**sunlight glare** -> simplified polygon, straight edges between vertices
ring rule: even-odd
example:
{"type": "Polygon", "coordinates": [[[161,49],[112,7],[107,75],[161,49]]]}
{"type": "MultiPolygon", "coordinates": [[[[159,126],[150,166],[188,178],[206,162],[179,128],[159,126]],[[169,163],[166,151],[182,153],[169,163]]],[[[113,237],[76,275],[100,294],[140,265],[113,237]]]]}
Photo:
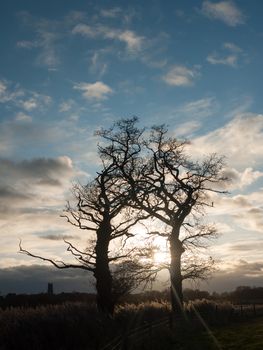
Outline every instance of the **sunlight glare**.
{"type": "Polygon", "coordinates": [[[165,238],[156,236],[158,237],[156,237],[154,238],[153,243],[156,247],[156,248],[153,255],[153,259],[154,263],[159,264],[169,264],[170,258],[169,251],[167,246],[167,242],[165,238]]]}
{"type": "Polygon", "coordinates": [[[169,255],[167,251],[160,250],[156,250],[153,255],[153,257],[154,263],[159,264],[168,264],[169,262],[169,255]]]}

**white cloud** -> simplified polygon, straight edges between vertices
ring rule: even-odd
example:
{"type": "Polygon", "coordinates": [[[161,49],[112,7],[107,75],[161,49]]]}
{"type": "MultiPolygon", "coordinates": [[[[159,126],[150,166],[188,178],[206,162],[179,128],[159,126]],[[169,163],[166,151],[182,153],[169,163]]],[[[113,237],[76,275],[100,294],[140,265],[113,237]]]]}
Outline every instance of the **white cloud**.
{"type": "Polygon", "coordinates": [[[73,88],[79,90],[83,91],[82,96],[87,99],[92,101],[93,100],[98,101],[107,99],[109,95],[113,93],[113,90],[107,85],[102,82],[98,81],[94,83],[81,83],[75,84],[73,88]]]}
{"type": "Polygon", "coordinates": [[[25,95],[24,89],[23,91],[17,84],[15,85],[8,81],[4,80],[0,80],[0,103],[4,103],[11,102],[16,103],[20,100],[18,99],[21,98],[25,95]]]}
{"type": "MultiPolygon", "coordinates": [[[[251,194],[243,195],[240,194],[232,197],[228,196],[221,197],[217,196],[213,197],[215,205],[213,212],[213,215],[217,215],[217,222],[223,222],[228,221],[234,229],[233,237],[245,237],[245,233],[247,233],[247,237],[253,237],[251,232],[258,233],[262,233],[263,229],[263,210],[262,205],[263,191],[258,191],[251,194]]],[[[212,214],[211,210],[208,211],[212,214]]]]}
{"type": "Polygon", "coordinates": [[[58,227],[59,212],[61,212],[65,204],[66,193],[71,189],[71,181],[77,173],[73,167],[71,159],[65,156],[55,158],[41,158],[19,161],[18,163],[8,159],[0,159],[0,224],[1,240],[5,233],[11,235],[14,240],[17,235],[21,235],[24,232],[28,232],[33,233],[50,227],[54,230],[57,225],[58,227]],[[15,216],[15,221],[11,220],[15,216]]]}
{"type": "Polygon", "coordinates": [[[91,59],[91,64],[89,68],[89,70],[93,73],[97,74],[100,78],[101,77],[106,73],[108,66],[108,64],[104,61],[103,56],[108,53],[109,50],[103,49],[99,49],[101,50],[95,50],[97,51],[93,52],[91,59]]]}
{"type": "Polygon", "coordinates": [[[28,111],[30,111],[36,108],[37,108],[38,105],[36,100],[34,98],[30,98],[30,99],[23,102],[22,104],[24,109],[28,111]]]}
{"type": "Polygon", "coordinates": [[[39,43],[35,41],[22,40],[22,41],[17,42],[16,44],[18,48],[29,49],[30,49],[34,48],[39,47],[39,43]]]}
{"type": "Polygon", "coordinates": [[[2,81],[0,81],[0,96],[6,95],[5,94],[7,88],[6,84],[2,81]]]}
{"type": "Polygon", "coordinates": [[[236,117],[225,125],[205,135],[192,140],[192,145],[191,152],[198,154],[206,154],[208,149],[210,153],[226,154],[228,165],[237,169],[245,170],[243,168],[255,168],[263,163],[263,115],[249,114],[244,114],[236,117]]]}
{"type": "Polygon", "coordinates": [[[200,121],[194,120],[193,121],[189,121],[179,125],[175,130],[174,133],[177,137],[187,137],[187,138],[194,132],[199,129],[200,129],[201,125],[200,121]]]}
{"type": "Polygon", "coordinates": [[[223,45],[224,48],[230,50],[230,51],[239,53],[243,51],[240,47],[233,43],[227,42],[226,41],[223,45]]]}
{"type": "Polygon", "coordinates": [[[121,41],[122,41],[127,45],[127,49],[130,51],[140,51],[142,47],[144,39],[144,37],[139,36],[134,33],[133,31],[127,30],[123,32],[122,32],[117,35],[117,38],[121,41]]]}
{"type": "Polygon", "coordinates": [[[127,24],[133,16],[133,13],[129,8],[127,16],[123,11],[118,19],[125,22],[123,28],[107,25],[106,26],[105,21],[96,23],[88,22],[87,24],[83,22],[75,25],[72,30],[72,34],[78,34],[83,36],[90,40],[96,39],[99,40],[103,40],[105,45],[105,40],[112,41],[114,45],[106,47],[103,44],[103,49],[96,49],[92,58],[92,66],[96,69],[96,73],[100,73],[101,77],[107,68],[107,63],[101,60],[102,54],[115,54],[118,58],[123,59],[131,58],[140,60],[145,64],[152,67],[162,68],[166,65],[167,59],[164,55],[164,49],[166,46],[169,39],[168,34],[161,32],[152,38],[147,38],[128,28],[127,24]],[[120,47],[120,43],[124,45],[124,50],[120,47]]]}
{"type": "MultiPolygon", "coordinates": [[[[63,209],[66,201],[67,194],[71,187],[71,181],[76,174],[71,159],[65,156],[55,158],[42,158],[26,160],[17,162],[7,159],[0,159],[0,229],[2,246],[3,250],[11,256],[17,253],[18,237],[25,238],[39,231],[50,231],[65,227],[59,216],[63,209]]],[[[46,245],[44,249],[49,249],[46,245]]]]}
{"type": "Polygon", "coordinates": [[[49,96],[32,91],[24,89],[17,84],[8,81],[2,80],[0,83],[0,103],[5,103],[12,104],[27,111],[30,111],[37,108],[41,110],[50,105],[53,99],[49,96]]]}
{"type": "Polygon", "coordinates": [[[32,121],[32,117],[22,112],[18,112],[15,118],[16,121],[25,122],[30,122],[32,121]]]}
{"type": "Polygon", "coordinates": [[[227,188],[232,190],[235,189],[242,189],[252,184],[256,181],[263,176],[263,172],[255,170],[255,171],[250,167],[251,168],[246,168],[242,171],[240,172],[233,168],[228,168],[224,169],[223,174],[224,176],[228,177],[229,181],[230,182],[226,183],[227,188]]]}
{"type": "Polygon", "coordinates": [[[236,67],[241,54],[243,50],[239,47],[233,43],[227,42],[222,45],[223,49],[223,56],[221,53],[221,55],[216,52],[212,53],[213,54],[208,55],[207,60],[210,64],[216,65],[220,64],[222,65],[226,65],[234,67],[236,67]]]}
{"type": "Polygon", "coordinates": [[[263,172],[257,171],[253,171],[253,169],[251,168],[246,168],[242,174],[241,173],[240,182],[240,186],[243,187],[248,186],[250,185],[261,177],[263,176],[263,172]]]}
{"type": "Polygon", "coordinates": [[[20,102],[21,106],[27,111],[30,111],[36,109],[36,108],[41,109],[42,109],[50,105],[52,101],[52,98],[49,96],[41,94],[34,92],[30,92],[31,97],[20,102]]]}
{"type": "Polygon", "coordinates": [[[244,23],[245,22],[245,18],[241,11],[235,4],[233,1],[221,1],[213,3],[214,2],[208,1],[204,1],[202,5],[202,10],[201,8],[202,13],[211,19],[217,19],[222,21],[226,24],[233,27],[244,23]]]}
{"type": "Polygon", "coordinates": [[[196,117],[200,118],[204,118],[209,116],[213,114],[217,108],[218,104],[218,103],[214,97],[208,97],[206,98],[205,98],[189,102],[185,104],[181,107],[178,110],[179,113],[182,113],[189,116],[191,119],[196,117]]]}
{"type": "Polygon", "coordinates": [[[32,40],[22,40],[17,42],[17,47],[23,49],[27,49],[38,48],[37,52],[36,63],[39,65],[44,66],[48,68],[48,70],[56,70],[60,62],[59,51],[59,47],[58,42],[61,37],[61,25],[58,21],[54,21],[40,18],[36,18],[27,12],[20,12],[19,15],[23,22],[27,25],[31,26],[36,34],[35,38],[32,40]]]}
{"type": "Polygon", "coordinates": [[[250,251],[255,251],[262,252],[261,249],[262,240],[250,240],[248,241],[240,241],[236,243],[236,242],[229,245],[229,250],[238,252],[239,251],[244,252],[248,252],[249,255],[250,253],[250,251]]]}
{"type": "Polygon", "coordinates": [[[226,65],[230,66],[235,67],[237,63],[237,56],[235,55],[230,55],[226,57],[221,57],[221,58],[215,53],[213,54],[212,54],[207,57],[207,61],[211,64],[216,65],[220,64],[222,65],[226,65]]]}
{"type": "Polygon", "coordinates": [[[263,164],[263,115],[247,114],[236,117],[225,125],[203,136],[192,140],[189,151],[192,156],[200,157],[208,153],[226,154],[226,159],[227,167],[224,171],[224,175],[228,176],[232,181],[226,183],[225,190],[235,191],[233,196],[230,194],[226,196],[213,195],[209,200],[215,204],[214,210],[208,210],[209,214],[217,216],[217,220],[225,222],[227,219],[234,226],[236,231],[241,229],[247,232],[262,232],[263,228],[263,210],[262,206],[263,196],[263,191],[258,188],[262,182],[263,172],[262,164],[263,164]],[[249,193],[252,189],[255,192],[249,193]]]}
{"type": "Polygon", "coordinates": [[[217,222],[230,222],[235,229],[236,233],[240,232],[240,228],[243,232],[241,233],[248,232],[250,238],[251,236],[251,231],[261,233],[263,229],[263,209],[262,207],[263,191],[259,190],[248,194],[240,194],[232,196],[223,196],[213,195],[210,199],[215,204],[213,210],[207,210],[211,214],[217,216],[217,222]]]}
{"type": "MultiPolygon", "coordinates": [[[[228,205],[230,209],[230,213],[232,218],[243,230],[251,231],[255,231],[261,233],[262,233],[263,229],[263,209],[262,205],[263,197],[263,188],[245,195],[241,195],[235,196],[228,201],[228,205]]],[[[219,205],[221,205],[223,211],[223,202],[219,205]]]]}
{"type": "Polygon", "coordinates": [[[82,23],[80,23],[75,26],[72,31],[73,34],[80,34],[84,36],[90,37],[91,38],[95,38],[95,37],[100,35],[100,30],[96,30],[96,28],[90,26],[82,23]]]}
{"type": "Polygon", "coordinates": [[[67,112],[71,110],[74,104],[74,101],[72,99],[68,99],[70,100],[64,101],[59,105],[59,112],[67,112]]]}
{"type": "Polygon", "coordinates": [[[235,220],[243,229],[251,231],[256,231],[260,233],[262,233],[263,229],[263,208],[253,207],[245,211],[240,211],[236,213],[236,214],[232,216],[235,220]]]}
{"type": "MultiPolygon", "coordinates": [[[[52,158],[41,158],[27,159],[23,161],[16,161],[6,158],[11,153],[15,159],[19,159],[22,149],[24,153],[39,154],[40,147],[52,147],[58,154],[62,148],[66,155],[71,153],[72,157],[76,157],[79,165],[81,163],[89,167],[94,161],[98,162],[96,147],[97,143],[90,130],[78,127],[64,119],[60,123],[48,121],[47,123],[26,122],[26,113],[21,112],[16,117],[1,123],[0,128],[0,150],[5,152],[6,157],[0,160],[0,233],[2,245],[1,254],[1,265],[19,264],[26,259],[17,255],[19,237],[25,240],[26,247],[47,256],[60,257],[57,247],[51,246],[52,242],[48,242],[43,245],[43,240],[36,240],[37,231],[53,231],[46,234],[51,234],[55,230],[60,229],[63,235],[74,235],[74,230],[60,216],[66,202],[71,196],[68,192],[72,186],[71,180],[78,178],[80,182],[86,183],[88,175],[77,171],[73,166],[71,159],[67,156],[52,158]]],[[[28,258],[28,265],[33,262],[28,258]]],[[[63,245],[61,257],[65,247],[63,245]]],[[[82,245],[85,247],[86,242],[82,245]]]]}
{"type": "Polygon", "coordinates": [[[186,66],[180,65],[175,65],[163,76],[163,80],[169,85],[176,86],[190,86],[194,84],[194,80],[198,77],[199,73],[194,69],[187,68],[186,66]]]}
{"type": "MultiPolygon", "coordinates": [[[[76,120],[78,117],[78,109],[69,114],[67,118],[63,118],[59,121],[44,120],[40,121],[33,117],[32,122],[23,122],[16,120],[15,116],[4,121],[0,122],[0,157],[15,157],[15,159],[19,159],[22,150],[24,154],[30,154],[37,158],[43,151],[43,149],[51,149],[60,154],[62,151],[74,160],[75,164],[89,172],[93,173],[94,167],[100,166],[97,154],[97,146],[98,139],[93,135],[89,125],[80,127],[76,120]],[[89,146],[87,152],[87,144],[89,146]]],[[[87,181],[87,175],[80,175],[79,181],[87,181]]]]}
{"type": "Polygon", "coordinates": [[[72,31],[73,34],[79,34],[89,38],[98,38],[116,40],[122,42],[126,44],[126,49],[130,52],[136,52],[140,51],[143,45],[145,37],[139,36],[133,31],[129,30],[122,30],[109,27],[101,25],[91,26],[81,23],[75,26],[72,31]]]}
{"type": "Polygon", "coordinates": [[[50,47],[49,48],[45,48],[45,49],[42,53],[38,55],[37,60],[37,64],[41,65],[42,66],[47,66],[49,71],[55,71],[57,70],[57,66],[60,64],[60,60],[56,54],[54,49],[50,47]]]}

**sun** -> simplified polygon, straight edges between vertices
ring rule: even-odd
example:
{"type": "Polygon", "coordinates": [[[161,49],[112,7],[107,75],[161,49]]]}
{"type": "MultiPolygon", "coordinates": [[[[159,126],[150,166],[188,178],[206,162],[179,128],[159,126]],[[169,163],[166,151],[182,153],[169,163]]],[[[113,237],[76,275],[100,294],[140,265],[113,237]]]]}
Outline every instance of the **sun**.
{"type": "MultiPolygon", "coordinates": [[[[170,257],[169,250],[166,238],[157,235],[154,235],[150,236],[150,246],[152,246],[153,247],[150,258],[154,264],[155,265],[168,265],[170,261],[170,257]]],[[[155,227],[151,229],[147,230],[146,225],[138,224],[130,231],[135,235],[134,239],[137,246],[141,246],[142,242],[144,245],[148,238],[149,240],[149,236],[148,232],[151,231],[156,231],[156,227],[155,227]]],[[[149,222],[149,227],[151,224],[151,222],[149,222]]]]}
{"type": "Polygon", "coordinates": [[[167,251],[157,250],[156,250],[153,255],[153,259],[154,263],[158,265],[159,264],[168,264],[169,262],[169,255],[167,251]]]}
{"type": "Polygon", "coordinates": [[[154,243],[155,247],[153,255],[153,259],[154,263],[159,264],[168,264],[170,260],[170,256],[169,251],[167,244],[167,241],[162,237],[155,237],[154,241],[153,239],[153,245],[154,243]]]}

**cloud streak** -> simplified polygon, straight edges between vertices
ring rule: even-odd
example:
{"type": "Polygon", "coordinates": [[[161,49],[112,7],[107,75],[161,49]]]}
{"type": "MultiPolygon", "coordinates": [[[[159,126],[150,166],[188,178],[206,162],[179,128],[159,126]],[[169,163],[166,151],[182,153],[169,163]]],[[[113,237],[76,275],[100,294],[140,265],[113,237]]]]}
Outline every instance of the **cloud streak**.
{"type": "Polygon", "coordinates": [[[182,86],[193,86],[196,79],[200,74],[199,73],[196,69],[191,69],[185,66],[181,65],[174,65],[162,78],[168,85],[173,86],[179,87],[182,86]]]}
{"type": "Polygon", "coordinates": [[[237,169],[243,169],[249,167],[255,168],[257,165],[262,164],[263,146],[262,140],[263,138],[263,115],[251,114],[243,114],[235,117],[230,122],[219,128],[203,136],[197,138],[193,140],[193,147],[192,151],[205,154],[207,149],[213,152],[221,154],[226,152],[227,156],[227,162],[233,167],[237,169]],[[222,149],[222,145],[224,145],[224,150],[222,149]]]}
{"type": "Polygon", "coordinates": [[[141,50],[144,42],[145,38],[142,36],[137,35],[134,31],[130,30],[122,30],[109,27],[98,24],[94,26],[91,26],[83,23],[79,23],[73,28],[72,33],[75,34],[79,34],[87,38],[93,39],[97,38],[98,39],[104,39],[115,40],[124,43],[126,46],[127,51],[131,53],[135,53],[141,50]]]}
{"type": "Polygon", "coordinates": [[[178,109],[178,112],[186,115],[190,115],[191,119],[196,118],[204,118],[214,114],[218,107],[218,103],[216,99],[213,97],[208,97],[192,101],[184,104],[183,106],[178,109]]]}
{"type": "Polygon", "coordinates": [[[237,286],[262,286],[263,268],[263,262],[261,261],[250,262],[243,259],[238,260],[234,265],[232,260],[229,267],[225,268],[221,267],[219,271],[217,271],[209,281],[200,285],[207,290],[212,291],[222,292],[226,291],[235,290],[237,286]]]}
{"type": "Polygon", "coordinates": [[[23,11],[18,14],[24,25],[34,29],[35,37],[33,40],[21,40],[16,43],[17,48],[22,49],[30,50],[37,49],[37,53],[36,62],[38,65],[46,67],[50,70],[56,70],[60,64],[59,49],[59,42],[61,38],[61,24],[57,21],[49,20],[41,18],[36,18],[27,12],[23,11]]]}
{"type": "MultiPolygon", "coordinates": [[[[73,167],[71,159],[65,156],[54,158],[41,158],[19,161],[14,161],[7,159],[0,159],[0,227],[2,246],[1,266],[10,265],[14,259],[17,265],[25,260],[21,255],[17,256],[18,244],[18,238],[22,238],[26,243],[27,247],[39,253],[49,256],[53,256],[57,254],[63,257],[64,251],[64,247],[59,248],[58,244],[51,249],[51,243],[56,241],[59,242],[59,238],[68,237],[78,238],[74,235],[75,230],[67,222],[60,217],[67,199],[71,198],[69,191],[72,185],[71,182],[77,173],[73,167]],[[46,238],[46,243],[43,245],[42,239],[36,239],[36,236],[46,238]],[[61,253],[57,253],[60,248],[61,253]],[[62,232],[60,235],[56,232],[62,232]]],[[[30,263],[30,259],[26,259],[26,263],[30,263]]]]}
{"type": "Polygon", "coordinates": [[[236,45],[228,42],[223,44],[223,52],[227,52],[225,53],[227,54],[221,55],[216,52],[212,53],[213,54],[208,55],[207,60],[210,64],[215,65],[225,65],[233,67],[237,67],[238,63],[240,59],[240,54],[242,53],[242,49],[240,48],[236,45]]]}
{"type": "Polygon", "coordinates": [[[25,89],[18,84],[15,84],[10,81],[4,80],[0,80],[0,103],[11,105],[22,109],[27,112],[30,112],[37,109],[41,111],[50,106],[52,102],[52,98],[50,96],[39,93],[35,91],[32,91],[25,89]]]}
{"type": "Polygon", "coordinates": [[[201,12],[206,16],[211,19],[215,19],[220,20],[229,26],[234,27],[238,25],[244,24],[245,20],[245,17],[241,11],[235,4],[233,1],[220,1],[218,2],[204,1],[202,5],[202,7],[201,12]]]}

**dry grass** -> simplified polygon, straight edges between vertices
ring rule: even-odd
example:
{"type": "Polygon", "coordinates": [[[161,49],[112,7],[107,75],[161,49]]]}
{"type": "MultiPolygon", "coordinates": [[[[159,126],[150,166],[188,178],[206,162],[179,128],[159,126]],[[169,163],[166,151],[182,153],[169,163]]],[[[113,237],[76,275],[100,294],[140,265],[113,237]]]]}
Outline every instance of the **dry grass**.
{"type": "MultiPolygon", "coordinates": [[[[97,312],[95,305],[82,302],[72,302],[59,305],[42,306],[34,308],[12,308],[0,311],[0,350],[26,349],[41,350],[47,349],[52,350],[71,350],[98,349],[116,337],[151,322],[155,322],[161,319],[168,318],[171,310],[168,301],[157,302],[152,301],[138,304],[124,304],[117,306],[114,318],[107,318],[97,312]]],[[[144,343],[145,349],[168,349],[175,344],[179,344],[179,348],[184,349],[182,344],[190,342],[192,336],[198,341],[197,333],[203,332],[205,324],[210,330],[211,326],[229,324],[234,311],[233,306],[229,303],[216,303],[205,299],[187,303],[185,307],[185,313],[188,320],[187,337],[184,333],[185,329],[178,334],[178,325],[174,324],[177,334],[170,330],[168,326],[156,329],[151,337],[146,337],[144,343]]],[[[204,336],[199,342],[208,341],[204,336]]]]}
{"type": "Polygon", "coordinates": [[[95,305],[91,305],[84,303],[66,303],[62,305],[55,305],[43,306],[35,308],[12,308],[0,311],[0,350],[25,349],[95,349],[107,342],[114,337],[123,332],[138,326],[153,319],[158,319],[169,314],[169,308],[167,303],[158,303],[153,302],[136,305],[132,304],[118,305],[114,319],[106,318],[97,312],[95,305]]]}

